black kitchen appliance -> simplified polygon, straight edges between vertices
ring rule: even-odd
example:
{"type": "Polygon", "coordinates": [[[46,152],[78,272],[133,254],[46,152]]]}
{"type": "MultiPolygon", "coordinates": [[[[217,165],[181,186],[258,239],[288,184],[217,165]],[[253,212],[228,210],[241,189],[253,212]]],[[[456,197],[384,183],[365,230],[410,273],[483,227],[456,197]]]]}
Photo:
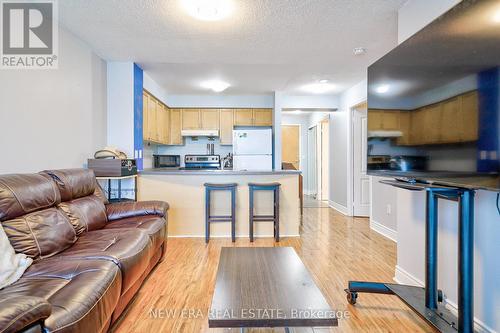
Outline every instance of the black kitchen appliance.
{"type": "Polygon", "coordinates": [[[176,167],[180,167],[180,162],[181,158],[180,155],[153,155],[154,161],[154,168],[161,168],[176,167]]]}
{"type": "Polygon", "coordinates": [[[211,169],[213,170],[220,169],[220,155],[185,155],[184,162],[185,160],[185,167],[180,169],[188,170],[197,169],[211,169]]]}

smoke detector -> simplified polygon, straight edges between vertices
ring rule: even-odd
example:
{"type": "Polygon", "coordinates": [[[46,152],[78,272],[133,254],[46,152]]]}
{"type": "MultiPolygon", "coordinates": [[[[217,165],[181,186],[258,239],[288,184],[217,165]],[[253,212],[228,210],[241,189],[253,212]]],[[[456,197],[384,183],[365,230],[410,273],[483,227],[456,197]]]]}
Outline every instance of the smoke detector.
{"type": "Polygon", "coordinates": [[[366,53],[367,52],[366,48],[361,47],[357,47],[353,49],[353,54],[356,56],[362,55],[366,53]]]}

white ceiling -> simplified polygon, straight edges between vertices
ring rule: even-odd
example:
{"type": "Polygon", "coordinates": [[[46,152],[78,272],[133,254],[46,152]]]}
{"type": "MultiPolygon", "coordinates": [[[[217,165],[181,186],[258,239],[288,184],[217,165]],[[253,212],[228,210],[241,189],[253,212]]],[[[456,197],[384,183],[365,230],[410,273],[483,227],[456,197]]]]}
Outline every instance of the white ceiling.
{"type": "Polygon", "coordinates": [[[210,93],[199,86],[203,80],[220,79],[232,84],[224,94],[259,94],[281,91],[290,94],[305,95],[301,86],[326,78],[338,86],[337,93],[365,78],[367,66],[393,48],[397,42],[397,11],[406,0],[234,0],[236,9],[231,17],[219,22],[199,21],[185,14],[179,0],[65,0],[59,2],[60,19],[63,26],[88,43],[104,60],[135,61],[159,84],[170,94],[199,94],[210,93]],[[364,47],[369,51],[364,56],[354,56],[352,50],[356,47],[364,47]]]}

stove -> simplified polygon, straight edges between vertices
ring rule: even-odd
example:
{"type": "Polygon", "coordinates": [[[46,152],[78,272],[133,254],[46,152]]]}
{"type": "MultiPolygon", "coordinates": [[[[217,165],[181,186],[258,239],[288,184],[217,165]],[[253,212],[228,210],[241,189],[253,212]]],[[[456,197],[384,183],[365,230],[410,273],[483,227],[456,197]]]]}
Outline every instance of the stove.
{"type": "Polygon", "coordinates": [[[187,170],[210,169],[220,169],[220,155],[185,155],[184,159],[185,163],[185,167],[180,169],[187,170]]]}

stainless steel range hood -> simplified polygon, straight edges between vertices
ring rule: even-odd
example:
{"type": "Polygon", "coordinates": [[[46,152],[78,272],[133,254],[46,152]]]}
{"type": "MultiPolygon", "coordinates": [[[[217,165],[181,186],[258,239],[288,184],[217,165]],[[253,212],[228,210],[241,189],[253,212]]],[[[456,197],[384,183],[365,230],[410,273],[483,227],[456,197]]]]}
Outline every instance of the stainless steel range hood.
{"type": "Polygon", "coordinates": [[[404,134],[400,131],[395,130],[391,131],[387,130],[377,130],[375,131],[368,131],[368,138],[393,138],[402,137],[403,135],[404,134]]]}
{"type": "Polygon", "coordinates": [[[207,130],[198,129],[194,130],[182,130],[180,134],[184,137],[218,137],[219,135],[219,130],[207,130]]]}

